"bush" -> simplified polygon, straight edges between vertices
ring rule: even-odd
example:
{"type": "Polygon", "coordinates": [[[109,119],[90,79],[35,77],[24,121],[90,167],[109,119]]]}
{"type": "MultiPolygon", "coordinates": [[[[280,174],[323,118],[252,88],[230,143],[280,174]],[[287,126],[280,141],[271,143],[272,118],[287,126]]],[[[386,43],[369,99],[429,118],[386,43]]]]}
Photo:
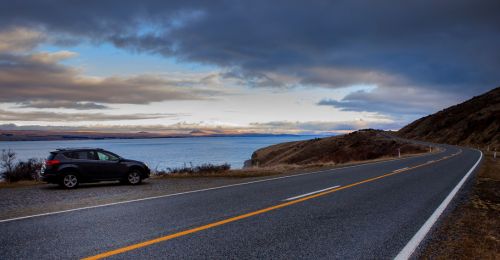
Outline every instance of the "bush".
{"type": "Polygon", "coordinates": [[[14,169],[15,165],[15,163],[16,153],[10,149],[7,150],[3,149],[2,152],[0,159],[0,164],[1,170],[4,170],[4,172],[2,172],[2,178],[4,173],[5,172],[10,172],[14,169]]]}
{"type": "Polygon", "coordinates": [[[188,174],[197,175],[216,174],[225,172],[230,170],[231,167],[230,164],[226,163],[220,165],[216,165],[208,163],[197,166],[193,166],[191,163],[188,167],[185,163],[183,167],[173,168],[169,168],[168,167],[166,171],[157,171],[156,175],[173,174],[188,174]]]}
{"type": "Polygon", "coordinates": [[[40,170],[42,166],[42,162],[43,161],[32,158],[31,158],[26,161],[22,161],[17,164],[14,168],[12,172],[11,171],[8,175],[6,179],[10,182],[15,182],[21,180],[37,180],[38,178],[38,173],[40,170]]]}
{"type": "Polygon", "coordinates": [[[16,182],[22,180],[38,180],[38,173],[41,168],[42,164],[42,160],[32,158],[25,161],[21,161],[17,163],[14,162],[16,155],[14,151],[10,150],[2,150],[2,154],[0,158],[0,166],[2,167],[2,171],[0,174],[1,178],[8,182],[16,182]]]}

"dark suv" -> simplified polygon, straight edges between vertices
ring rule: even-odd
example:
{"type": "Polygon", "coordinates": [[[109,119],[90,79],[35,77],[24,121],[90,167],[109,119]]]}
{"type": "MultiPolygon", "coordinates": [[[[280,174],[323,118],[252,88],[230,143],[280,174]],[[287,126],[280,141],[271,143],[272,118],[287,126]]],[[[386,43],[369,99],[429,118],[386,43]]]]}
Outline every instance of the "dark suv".
{"type": "Polygon", "coordinates": [[[47,159],[44,163],[40,172],[41,179],[46,182],[59,184],[66,188],[76,188],[80,183],[119,180],[123,183],[135,185],[141,183],[142,180],[149,177],[150,170],[143,162],[125,159],[115,154],[105,150],[96,148],[70,148],[66,149],[58,149],[50,153],[47,159]]]}

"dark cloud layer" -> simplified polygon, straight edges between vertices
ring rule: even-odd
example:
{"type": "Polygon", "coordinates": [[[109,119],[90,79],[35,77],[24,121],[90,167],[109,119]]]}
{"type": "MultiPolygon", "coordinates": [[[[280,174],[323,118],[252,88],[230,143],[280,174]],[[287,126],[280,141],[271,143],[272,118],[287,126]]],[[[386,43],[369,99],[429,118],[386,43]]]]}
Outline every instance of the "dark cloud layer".
{"type": "MultiPolygon", "coordinates": [[[[336,88],[359,84],[377,84],[382,92],[407,88],[431,92],[442,98],[453,92],[453,102],[480,93],[500,84],[500,51],[500,2],[495,0],[476,1],[456,0],[430,1],[300,1],[135,1],[112,1],[3,1],[0,11],[0,24],[5,27],[23,26],[48,32],[62,43],[85,40],[95,43],[110,42],[118,47],[141,52],[155,53],[184,60],[218,65],[229,70],[225,77],[238,77],[253,86],[281,87],[302,84],[336,88]]],[[[379,96],[375,93],[354,93],[342,101],[325,100],[319,104],[336,106],[345,110],[386,112],[392,110],[391,99],[379,96]]],[[[193,98],[183,93],[159,93],[155,90],[143,98],[133,95],[133,103],[146,103],[172,96],[176,98],[193,98]]],[[[81,101],[117,103],[131,97],[108,99],[93,97],[81,101]]],[[[132,86],[145,79],[118,80],[119,85],[132,86]]],[[[62,68],[53,66],[45,69],[55,77],[62,68]]],[[[422,105],[416,104],[409,113],[421,113],[422,105]]],[[[117,79],[109,79],[105,84],[117,86],[117,79]]]]}
{"type": "Polygon", "coordinates": [[[137,120],[165,118],[176,118],[182,116],[178,114],[159,113],[145,114],[136,114],[114,115],[99,113],[60,113],[41,111],[35,111],[25,112],[2,110],[0,108],[0,121],[29,121],[52,122],[70,122],[103,121],[137,120]]]}
{"type": "Polygon", "coordinates": [[[242,73],[252,76],[261,75],[265,81],[267,73],[295,74],[302,82],[323,84],[334,87],[360,83],[356,76],[342,80],[340,75],[334,80],[318,76],[310,70],[315,67],[340,69],[352,72],[358,71],[362,76],[371,71],[400,76],[413,84],[423,86],[459,89],[467,93],[489,88],[499,83],[497,73],[500,69],[500,55],[497,49],[500,44],[500,2],[492,0],[481,1],[450,0],[409,2],[393,1],[321,1],[312,3],[304,1],[188,1],[87,1],[78,3],[63,1],[7,1],[0,12],[0,22],[5,26],[36,26],[49,31],[99,42],[108,41],[120,47],[178,57],[183,59],[242,69],[242,73]]]}

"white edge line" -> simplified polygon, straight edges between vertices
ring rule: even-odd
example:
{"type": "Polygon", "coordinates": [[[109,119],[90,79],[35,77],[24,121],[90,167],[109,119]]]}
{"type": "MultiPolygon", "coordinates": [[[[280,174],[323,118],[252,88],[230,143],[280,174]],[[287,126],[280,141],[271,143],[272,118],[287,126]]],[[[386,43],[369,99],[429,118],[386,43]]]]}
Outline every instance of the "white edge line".
{"type": "Polygon", "coordinates": [[[325,191],[333,189],[340,187],[340,185],[335,185],[337,186],[334,186],[319,190],[315,191],[300,195],[289,198],[288,198],[282,201],[289,201],[304,197],[315,194],[325,191]]]}
{"type": "Polygon", "coordinates": [[[456,194],[460,189],[468,178],[473,172],[476,168],[480,162],[484,154],[480,151],[480,157],[474,165],[454,188],[422,226],[406,245],[399,253],[395,258],[397,260],[404,260],[409,259],[423,240],[432,227],[437,221],[440,216],[444,211],[456,194]]]}
{"type": "Polygon", "coordinates": [[[65,210],[43,213],[31,215],[0,220],[0,223],[26,219],[38,217],[58,214],[82,210],[91,209],[135,202],[162,198],[176,196],[193,193],[201,192],[226,188],[256,183],[288,178],[296,177],[318,173],[333,171],[370,165],[390,162],[397,161],[414,158],[421,157],[428,155],[435,155],[432,153],[425,153],[425,154],[403,158],[399,158],[391,160],[367,163],[356,165],[317,171],[291,175],[271,178],[241,183],[220,186],[196,190],[177,193],[156,196],[137,199],[117,202],[97,205],[77,208],[65,210]]]}

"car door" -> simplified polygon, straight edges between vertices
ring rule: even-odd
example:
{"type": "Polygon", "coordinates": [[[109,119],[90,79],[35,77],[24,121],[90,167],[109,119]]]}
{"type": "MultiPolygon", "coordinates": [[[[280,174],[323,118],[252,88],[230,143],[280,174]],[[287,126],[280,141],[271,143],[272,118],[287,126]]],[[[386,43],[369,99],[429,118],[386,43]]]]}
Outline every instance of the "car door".
{"type": "Polygon", "coordinates": [[[121,169],[120,161],[119,157],[107,152],[98,150],[96,152],[98,163],[98,167],[96,170],[101,177],[102,175],[102,179],[116,179],[121,177],[121,173],[120,169],[121,169]]]}
{"type": "Polygon", "coordinates": [[[78,167],[81,177],[85,180],[90,180],[96,179],[95,169],[97,165],[97,161],[95,160],[96,156],[93,151],[83,150],[78,151],[73,151],[64,153],[64,156],[71,159],[70,162],[78,167]]]}

